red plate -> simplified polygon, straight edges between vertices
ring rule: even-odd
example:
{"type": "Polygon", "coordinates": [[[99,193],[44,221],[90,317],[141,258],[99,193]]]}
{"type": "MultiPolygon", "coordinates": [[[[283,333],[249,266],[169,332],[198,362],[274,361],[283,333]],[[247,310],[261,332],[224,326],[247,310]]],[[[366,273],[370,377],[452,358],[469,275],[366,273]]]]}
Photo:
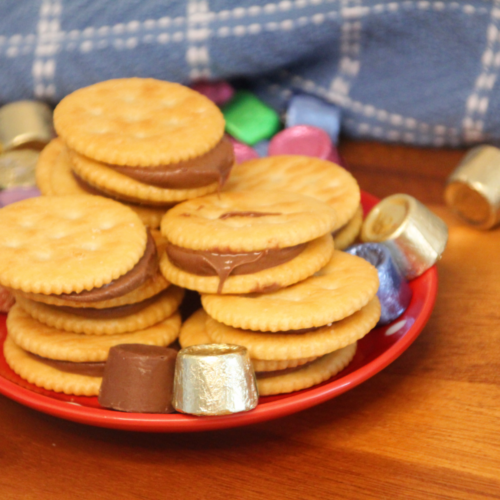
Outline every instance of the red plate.
{"type": "MultiPolygon", "coordinates": [[[[413,293],[411,303],[403,315],[390,325],[375,329],[358,342],[358,348],[353,360],[346,369],[336,376],[313,388],[286,395],[267,397],[261,397],[257,408],[251,411],[227,416],[215,417],[196,417],[179,414],[165,415],[114,412],[100,408],[96,397],[85,397],[69,396],[38,388],[19,378],[7,365],[3,356],[3,348],[0,354],[0,393],[22,404],[48,414],[69,420],[96,426],[135,431],[160,432],[187,432],[219,429],[246,425],[281,417],[303,410],[335,397],[353,388],[377,373],[402,354],[418,336],[428,320],[433,308],[437,292],[437,272],[434,266],[421,276],[410,283],[413,293]]],[[[377,199],[363,192],[362,202],[365,213],[377,203],[377,199]]],[[[0,315],[0,348],[6,335],[5,315],[0,315]]]]}

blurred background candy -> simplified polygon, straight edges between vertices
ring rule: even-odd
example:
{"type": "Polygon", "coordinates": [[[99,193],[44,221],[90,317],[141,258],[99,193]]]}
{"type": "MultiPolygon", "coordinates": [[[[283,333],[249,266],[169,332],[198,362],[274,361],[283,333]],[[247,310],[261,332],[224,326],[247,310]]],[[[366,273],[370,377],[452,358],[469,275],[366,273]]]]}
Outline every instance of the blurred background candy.
{"type": "Polygon", "coordinates": [[[269,140],[263,140],[253,145],[253,149],[255,150],[259,157],[264,157],[268,156],[269,152],[269,148],[270,142],[269,140]]]}
{"type": "Polygon", "coordinates": [[[202,94],[211,100],[216,104],[220,106],[225,104],[232,99],[234,93],[234,89],[228,82],[224,81],[205,82],[201,81],[196,83],[191,86],[194,90],[202,94]]]}
{"type": "Polygon", "coordinates": [[[0,155],[0,189],[6,189],[20,187],[32,187],[36,185],[35,170],[39,155],[38,151],[30,149],[21,149],[6,152],[0,155]]]}
{"type": "Polygon", "coordinates": [[[28,149],[32,149],[40,151],[54,136],[54,132],[52,122],[52,110],[47,104],[37,101],[23,100],[9,103],[0,108],[0,143],[4,151],[22,148],[28,149]]]}
{"type": "Polygon", "coordinates": [[[7,189],[0,192],[0,207],[2,207],[21,200],[33,197],[40,196],[40,191],[35,187],[14,187],[16,188],[7,189]]]}
{"type": "Polygon", "coordinates": [[[327,133],[323,129],[308,125],[297,125],[286,129],[278,133],[271,139],[268,152],[269,156],[280,155],[300,155],[316,157],[338,163],[338,154],[327,133]]]}
{"type": "Polygon", "coordinates": [[[258,158],[259,156],[255,150],[251,147],[237,140],[230,136],[228,136],[233,145],[234,152],[236,160],[236,163],[241,163],[245,161],[258,158]]]}
{"type": "Polygon", "coordinates": [[[500,222],[500,150],[493,146],[485,145],[471,149],[448,178],[444,194],[445,202],[460,218],[470,225],[480,229],[491,229],[500,222]]]}
{"type": "Polygon", "coordinates": [[[267,105],[251,92],[242,90],[235,93],[233,99],[222,108],[223,113],[226,121],[226,131],[238,140],[251,146],[263,140],[268,139],[274,135],[281,127],[280,117],[272,108],[267,105]]]}
{"type": "Polygon", "coordinates": [[[337,144],[340,131],[340,123],[341,115],[340,110],[337,106],[311,95],[299,94],[294,96],[290,99],[286,113],[285,123],[286,127],[293,127],[297,125],[310,125],[324,130],[328,135],[333,144],[337,144]]]}

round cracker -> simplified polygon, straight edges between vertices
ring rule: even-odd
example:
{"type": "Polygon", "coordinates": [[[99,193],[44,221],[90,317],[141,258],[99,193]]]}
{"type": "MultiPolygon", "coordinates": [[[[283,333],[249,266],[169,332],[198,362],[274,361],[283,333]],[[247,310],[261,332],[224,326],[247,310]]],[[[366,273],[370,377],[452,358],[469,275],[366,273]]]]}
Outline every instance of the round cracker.
{"type": "Polygon", "coordinates": [[[57,307],[35,302],[16,294],[16,301],[27,313],[40,322],[60,330],[91,335],[111,335],[145,329],[169,317],[178,307],[184,295],[184,290],[177,287],[170,287],[159,295],[157,300],[143,309],[131,315],[125,317],[104,319],[88,318],[57,309],[57,307]]]}
{"type": "Polygon", "coordinates": [[[27,351],[49,359],[61,360],[75,362],[98,362],[106,360],[110,348],[116,345],[128,343],[136,343],[162,346],[166,346],[173,342],[178,336],[181,324],[181,315],[177,312],[160,322],[148,328],[126,333],[100,336],[80,334],[62,331],[41,323],[32,317],[17,304],[9,313],[7,321],[9,335],[18,346],[27,351]]]}
{"type": "Polygon", "coordinates": [[[329,161],[311,157],[296,155],[277,155],[247,161],[235,166],[223,191],[236,191],[262,189],[289,191],[313,197],[330,205],[337,213],[337,221],[334,230],[346,224],[353,216],[360,203],[360,191],[357,181],[347,170],[329,161]]]}
{"type": "Polygon", "coordinates": [[[351,316],[315,331],[299,334],[253,332],[234,328],[223,324],[211,318],[207,320],[206,325],[207,332],[212,342],[241,345],[247,348],[251,358],[264,359],[293,359],[324,355],[346,346],[365,336],[378,322],[380,315],[380,304],[376,295],[368,304],[351,316]]]}
{"type": "MultiPolygon", "coordinates": [[[[200,345],[213,343],[207,333],[205,324],[208,317],[207,313],[203,309],[199,309],[188,318],[182,325],[179,336],[179,342],[182,348],[189,347],[193,345],[200,345]]],[[[261,372],[281,370],[292,368],[308,363],[316,359],[316,357],[287,360],[269,360],[251,359],[252,364],[256,372],[261,372]]]]}
{"type": "Polygon", "coordinates": [[[361,204],[356,211],[353,217],[348,221],[346,225],[335,231],[333,235],[335,244],[335,248],[339,250],[343,250],[349,246],[354,243],[359,234],[360,233],[363,221],[363,212],[361,204]]]}
{"type": "MultiPolygon", "coordinates": [[[[60,138],[55,138],[44,149],[41,153],[36,168],[36,176],[37,184],[42,194],[46,196],[63,196],[73,194],[79,195],[84,194],[89,194],[89,192],[82,188],[75,178],[72,172],[72,165],[67,148],[60,138]]],[[[162,218],[166,211],[165,207],[152,207],[142,206],[121,200],[117,200],[134,210],[145,225],[151,228],[158,228],[162,218]]],[[[111,194],[109,197],[114,198],[111,194]]]]}
{"type": "Polygon", "coordinates": [[[219,184],[215,182],[203,187],[188,189],[175,189],[163,188],[143,183],[137,180],[118,172],[102,163],[79,154],[73,151],[69,151],[73,170],[79,177],[92,186],[106,193],[111,196],[124,197],[128,200],[148,204],[159,204],[163,205],[175,203],[213,193],[219,188],[219,184]]]}
{"type": "Polygon", "coordinates": [[[30,198],[0,209],[0,285],[32,293],[55,294],[69,293],[101,287],[131,270],[144,253],[147,238],[145,226],[134,212],[120,203],[97,196],[75,196],[30,198]]]}
{"type": "Polygon", "coordinates": [[[379,281],[377,269],[364,259],[339,251],[334,251],[332,257],[326,266],[307,279],[288,287],[270,293],[239,295],[227,295],[205,294],[201,296],[202,305],[209,315],[218,321],[236,328],[269,332],[277,332],[323,326],[349,316],[363,307],[374,297],[378,289],[379,281]]]}
{"type": "Polygon", "coordinates": [[[352,360],[356,352],[357,342],[324,356],[305,367],[291,373],[265,378],[257,379],[257,383],[259,395],[265,396],[288,393],[308,388],[323,382],[342,371],[352,360]]]}
{"type": "Polygon", "coordinates": [[[201,155],[213,148],[223,136],[225,124],[222,113],[212,101],[193,90],[178,84],[147,78],[126,78],[104,81],[78,90],[68,95],[59,103],[54,112],[54,125],[57,132],[72,149],[88,157],[110,164],[147,167],[175,163],[201,155]]]}
{"type": "Polygon", "coordinates": [[[161,232],[174,245],[194,250],[211,250],[215,248],[230,252],[244,251],[249,252],[273,248],[282,248],[294,246],[320,237],[331,231],[336,223],[336,212],[325,203],[295,193],[264,191],[246,191],[207,196],[184,202],[168,211],[161,223],[161,232]]]}
{"type": "MultiPolygon", "coordinates": [[[[230,276],[224,282],[221,294],[260,293],[267,290],[286,287],[305,279],[312,275],[328,263],[334,250],[333,241],[330,233],[307,244],[306,248],[295,258],[283,264],[251,274],[230,276]]],[[[218,293],[219,281],[219,276],[200,276],[189,273],[173,265],[165,252],[160,259],[160,269],[168,281],[182,287],[197,291],[201,293],[212,294],[218,293]]]]}
{"type": "Polygon", "coordinates": [[[26,352],[15,344],[8,335],[4,343],[4,356],[7,363],[12,370],[18,375],[32,384],[45,389],[68,394],[83,396],[94,396],[98,395],[102,379],[101,377],[93,377],[63,372],[34,359],[26,352]]]}

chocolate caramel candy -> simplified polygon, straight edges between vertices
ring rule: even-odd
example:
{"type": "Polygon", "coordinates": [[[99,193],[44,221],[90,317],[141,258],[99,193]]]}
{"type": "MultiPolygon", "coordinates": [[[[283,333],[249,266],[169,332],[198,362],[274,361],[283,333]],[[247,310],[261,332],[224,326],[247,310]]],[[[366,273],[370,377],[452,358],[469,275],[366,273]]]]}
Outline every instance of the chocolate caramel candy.
{"type": "Polygon", "coordinates": [[[173,349],[164,347],[139,344],[123,344],[110,348],[98,400],[103,407],[126,412],[153,413],[171,413],[175,410],[172,405],[173,385],[177,352],[173,349]]]}

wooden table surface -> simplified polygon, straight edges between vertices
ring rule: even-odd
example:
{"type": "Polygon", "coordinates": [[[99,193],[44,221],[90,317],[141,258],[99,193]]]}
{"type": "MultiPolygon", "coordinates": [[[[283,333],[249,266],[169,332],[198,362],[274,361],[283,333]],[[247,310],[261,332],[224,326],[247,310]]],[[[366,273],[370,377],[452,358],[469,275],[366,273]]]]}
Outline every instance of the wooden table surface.
{"type": "Polygon", "coordinates": [[[500,229],[481,233],[462,224],[441,204],[444,181],[465,152],[457,150],[426,150],[366,143],[345,142],[341,150],[362,188],[380,197],[399,192],[411,194],[427,204],[450,225],[448,248],[438,266],[440,283],[436,306],[428,324],[409,350],[379,374],[337,398],[297,414],[260,424],[227,430],[189,434],[143,434],[90,427],[47,416],[0,396],[0,500],[118,499],[324,499],[469,499],[500,498],[500,229]]]}

